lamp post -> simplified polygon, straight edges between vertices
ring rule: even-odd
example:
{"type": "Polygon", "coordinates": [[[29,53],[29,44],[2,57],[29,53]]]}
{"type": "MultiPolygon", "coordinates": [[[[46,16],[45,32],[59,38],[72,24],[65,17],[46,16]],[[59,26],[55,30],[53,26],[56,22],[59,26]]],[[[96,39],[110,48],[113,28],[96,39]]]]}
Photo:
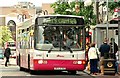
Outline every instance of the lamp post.
{"type": "MultiPolygon", "coordinates": [[[[119,58],[118,59],[119,61],[120,62],[120,9],[118,9],[118,56],[119,58]]],[[[120,67],[120,63],[119,62],[119,64],[120,67]]],[[[120,69],[119,67],[119,71],[120,71],[120,69]]]]}
{"type": "Polygon", "coordinates": [[[107,17],[107,21],[106,32],[106,38],[109,39],[108,37],[109,35],[108,36],[109,31],[109,27],[108,16],[109,12],[108,14],[108,0],[107,1],[107,13],[106,11],[107,17]]]}

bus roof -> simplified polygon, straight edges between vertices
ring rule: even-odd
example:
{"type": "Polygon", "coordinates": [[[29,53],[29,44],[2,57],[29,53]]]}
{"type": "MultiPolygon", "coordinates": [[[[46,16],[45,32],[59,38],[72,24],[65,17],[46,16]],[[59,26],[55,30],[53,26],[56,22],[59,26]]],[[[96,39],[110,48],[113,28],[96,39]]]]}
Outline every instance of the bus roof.
{"type": "Polygon", "coordinates": [[[83,18],[84,20],[84,17],[82,16],[70,15],[41,15],[37,17],[54,17],[52,16],[57,17],[72,17],[79,18],[83,18]]]}

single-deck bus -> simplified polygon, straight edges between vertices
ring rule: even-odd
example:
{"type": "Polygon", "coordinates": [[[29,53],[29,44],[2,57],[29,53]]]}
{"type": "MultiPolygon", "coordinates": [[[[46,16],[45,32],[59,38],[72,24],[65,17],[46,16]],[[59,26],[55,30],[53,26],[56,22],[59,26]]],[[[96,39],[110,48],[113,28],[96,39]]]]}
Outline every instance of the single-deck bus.
{"type": "Polygon", "coordinates": [[[57,71],[55,70],[62,71],[68,71],[69,73],[74,74],[76,73],[76,71],[84,70],[85,68],[85,41],[86,43],[85,35],[85,31],[84,18],[80,16],[68,15],[42,15],[44,16],[40,16],[35,19],[35,24],[29,24],[31,25],[25,24],[17,27],[17,54],[17,62],[20,68],[20,70],[24,69],[28,69],[31,71],[29,72],[38,71],[43,71],[41,70],[50,71],[57,71]],[[28,26],[25,26],[26,25],[28,26]]]}

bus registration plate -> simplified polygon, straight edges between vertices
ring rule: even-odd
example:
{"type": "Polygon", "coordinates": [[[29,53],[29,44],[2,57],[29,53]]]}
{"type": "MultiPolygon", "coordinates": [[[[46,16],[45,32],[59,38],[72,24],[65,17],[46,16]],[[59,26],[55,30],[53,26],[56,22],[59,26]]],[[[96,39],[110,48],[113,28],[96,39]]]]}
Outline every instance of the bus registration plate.
{"type": "Polygon", "coordinates": [[[54,67],[54,70],[66,70],[66,68],[60,67],[54,67]]]}

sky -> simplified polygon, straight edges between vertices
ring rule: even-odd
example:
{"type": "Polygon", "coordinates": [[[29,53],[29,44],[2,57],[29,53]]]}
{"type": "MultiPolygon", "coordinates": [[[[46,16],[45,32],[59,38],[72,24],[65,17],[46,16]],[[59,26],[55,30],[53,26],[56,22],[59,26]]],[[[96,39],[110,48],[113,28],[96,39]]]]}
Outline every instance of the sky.
{"type": "Polygon", "coordinates": [[[25,2],[23,1],[27,2],[31,2],[36,6],[41,6],[43,2],[44,3],[53,3],[58,0],[0,0],[0,7],[9,6],[11,6],[15,5],[19,2],[25,2]]]}

